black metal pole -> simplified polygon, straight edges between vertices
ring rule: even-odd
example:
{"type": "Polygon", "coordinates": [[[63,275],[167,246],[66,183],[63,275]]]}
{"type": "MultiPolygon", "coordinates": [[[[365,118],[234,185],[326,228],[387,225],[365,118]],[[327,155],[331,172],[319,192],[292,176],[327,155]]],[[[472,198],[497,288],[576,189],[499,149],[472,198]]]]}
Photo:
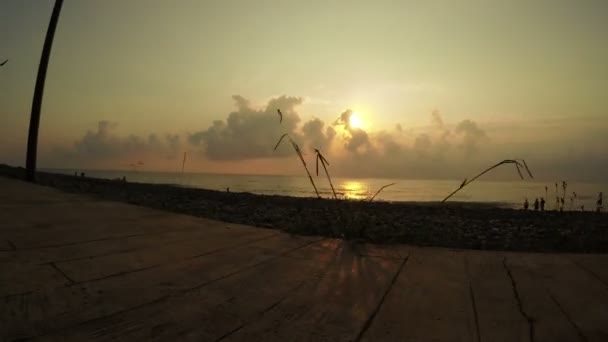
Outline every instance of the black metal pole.
{"type": "Polygon", "coordinates": [[[40,119],[40,113],[43,97],[46,74],[50,55],[54,36],[63,1],[64,0],[56,0],[50,20],[44,44],[39,66],[36,82],[34,95],[32,103],[32,107],[29,130],[26,160],[26,181],[35,182],[36,162],[38,134],[40,119]]]}

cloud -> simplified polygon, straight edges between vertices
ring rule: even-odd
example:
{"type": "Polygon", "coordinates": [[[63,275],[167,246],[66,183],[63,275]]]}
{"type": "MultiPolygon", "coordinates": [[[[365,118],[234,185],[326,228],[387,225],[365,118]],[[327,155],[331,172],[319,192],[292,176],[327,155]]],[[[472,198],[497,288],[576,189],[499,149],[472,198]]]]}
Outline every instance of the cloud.
{"type": "MultiPolygon", "coordinates": [[[[272,169],[283,170],[295,170],[277,159],[294,156],[292,148],[286,143],[274,152],[273,148],[281,135],[287,133],[298,143],[309,158],[314,155],[311,151],[316,148],[320,148],[331,162],[336,175],[359,177],[415,177],[430,178],[451,176],[454,172],[473,169],[477,162],[485,163],[486,145],[481,143],[489,137],[476,121],[464,120],[454,125],[446,122],[438,111],[429,112],[430,126],[419,128],[406,127],[396,123],[391,130],[372,131],[349,125],[353,111],[349,109],[341,112],[335,121],[324,121],[319,118],[303,120],[297,110],[304,98],[283,95],[269,99],[265,105],[255,106],[244,96],[237,95],[233,97],[235,109],[222,119],[216,120],[206,128],[190,133],[178,134],[118,135],[118,124],[100,120],[95,130],[89,130],[71,146],[55,149],[52,154],[55,164],[65,165],[75,162],[79,165],[100,160],[114,161],[126,164],[141,160],[149,161],[175,158],[179,151],[190,150],[193,163],[199,161],[211,165],[238,165],[243,161],[274,163],[272,169]],[[276,109],[282,110],[283,118],[281,123],[276,109]]],[[[116,165],[111,162],[103,165],[116,165]]]]}
{"type": "Polygon", "coordinates": [[[446,128],[445,127],[443,120],[438,110],[433,110],[431,114],[432,116],[432,121],[434,125],[442,129],[446,128]]]}
{"type": "Polygon", "coordinates": [[[372,145],[370,139],[369,135],[363,129],[357,128],[351,128],[350,133],[350,137],[346,138],[345,148],[352,153],[362,153],[366,152],[370,150],[372,145]]]}
{"type": "Polygon", "coordinates": [[[103,120],[98,122],[96,130],[90,130],[85,133],[83,137],[76,141],[72,146],[64,147],[55,147],[50,154],[50,159],[55,164],[60,163],[71,164],[75,162],[81,163],[89,161],[110,160],[124,159],[131,158],[140,159],[146,156],[153,156],[157,158],[168,159],[175,159],[181,142],[180,136],[175,134],[158,135],[154,133],[150,134],[146,137],[142,137],[135,135],[120,136],[114,133],[119,124],[103,120]]]}
{"type": "Polygon", "coordinates": [[[423,156],[428,154],[433,144],[429,135],[424,133],[417,136],[414,143],[414,149],[419,155],[423,156]]]}
{"type": "Polygon", "coordinates": [[[283,96],[269,100],[265,109],[256,109],[251,106],[248,100],[239,95],[233,95],[237,109],[229,114],[225,121],[217,119],[209,128],[191,134],[188,139],[191,144],[199,148],[199,152],[208,159],[215,160],[239,160],[285,156],[290,152],[286,149],[279,149],[274,152],[272,148],[282,133],[287,133],[296,138],[296,129],[300,119],[294,108],[302,102],[302,98],[283,96]],[[276,109],[280,109],[283,115],[282,123],[279,123],[279,117],[276,109]]]}
{"type": "Polygon", "coordinates": [[[469,120],[464,120],[457,125],[455,129],[455,133],[460,135],[464,138],[461,145],[464,149],[466,154],[469,156],[473,154],[478,151],[478,146],[480,142],[487,139],[485,131],[478,127],[477,123],[473,121],[469,120]]]}
{"type": "Polygon", "coordinates": [[[360,153],[366,152],[371,149],[372,145],[368,133],[364,129],[351,126],[350,119],[354,112],[350,109],[348,109],[341,113],[338,118],[333,125],[336,126],[340,126],[344,128],[345,132],[343,137],[344,141],[344,148],[348,151],[355,154],[360,153]]]}
{"type": "Polygon", "coordinates": [[[261,109],[253,108],[248,100],[239,95],[233,96],[237,110],[229,113],[226,120],[216,120],[210,127],[192,134],[188,137],[188,141],[207,159],[219,161],[285,157],[292,156],[293,152],[288,146],[283,146],[274,151],[273,147],[282,134],[287,133],[302,146],[310,148],[323,148],[328,147],[335,135],[335,130],[331,127],[326,127],[325,123],[319,119],[312,119],[299,127],[301,120],[295,108],[303,102],[303,98],[297,97],[282,96],[270,99],[265,107],[261,109]],[[283,116],[281,124],[276,110],[281,109],[283,116]]]}
{"type": "Polygon", "coordinates": [[[445,153],[449,148],[450,150],[451,145],[449,140],[452,134],[450,130],[445,124],[443,118],[438,110],[433,110],[431,114],[433,126],[434,134],[437,140],[435,144],[437,146],[439,153],[445,153]]]}
{"type": "MultiPolygon", "coordinates": [[[[293,152],[287,144],[273,152],[273,147],[280,136],[284,133],[289,134],[306,152],[318,147],[333,159],[350,166],[352,161],[373,161],[379,168],[369,174],[356,167],[344,169],[345,173],[353,175],[394,175],[403,171],[404,164],[411,165],[416,163],[435,162],[442,161],[445,153],[456,141],[450,142],[451,132],[437,111],[430,114],[433,125],[432,131],[414,134],[410,141],[405,138],[404,129],[401,125],[396,125],[393,131],[370,132],[350,125],[350,118],[353,114],[353,110],[348,109],[340,113],[334,123],[328,124],[317,117],[303,123],[296,109],[302,102],[302,98],[283,96],[270,99],[262,108],[254,108],[249,100],[236,94],[234,98],[236,110],[228,114],[226,120],[216,120],[211,126],[189,135],[188,142],[198,149],[200,156],[213,161],[235,161],[286,157],[293,156],[293,152]],[[276,109],[282,109],[283,121],[280,125],[276,109]]],[[[461,134],[470,146],[474,132],[466,131],[467,126],[463,125],[461,134]]]]}
{"type": "Polygon", "coordinates": [[[325,127],[325,123],[321,120],[317,118],[315,118],[303,124],[302,131],[302,135],[306,140],[306,144],[305,146],[311,149],[315,149],[316,148],[324,150],[328,149],[332,141],[336,134],[336,132],[334,128],[330,126],[325,127]]]}
{"type": "Polygon", "coordinates": [[[433,111],[430,115],[431,126],[422,130],[409,130],[410,134],[403,134],[406,130],[398,123],[392,131],[368,132],[362,129],[350,126],[349,121],[353,111],[347,110],[340,114],[333,126],[343,127],[342,141],[343,153],[337,153],[331,156],[336,161],[334,164],[338,174],[355,177],[419,177],[440,178],[472,165],[471,158],[476,157],[482,148],[476,145],[487,136],[477,123],[471,120],[466,120],[451,128],[443,119],[438,111],[433,111]],[[454,146],[467,146],[461,149],[448,153],[454,146]]]}
{"type": "Polygon", "coordinates": [[[354,112],[350,109],[347,109],[347,110],[340,114],[338,118],[334,123],[335,126],[340,126],[338,125],[344,126],[346,130],[351,130],[350,119],[354,112]]]}

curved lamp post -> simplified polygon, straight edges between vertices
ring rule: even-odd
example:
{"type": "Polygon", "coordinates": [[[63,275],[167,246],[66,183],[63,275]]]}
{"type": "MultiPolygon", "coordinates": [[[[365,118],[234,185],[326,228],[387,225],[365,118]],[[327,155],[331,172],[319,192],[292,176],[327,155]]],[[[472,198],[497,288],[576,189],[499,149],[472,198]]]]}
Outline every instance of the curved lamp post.
{"type": "Polygon", "coordinates": [[[42,52],[36,81],[32,107],[28,138],[26,161],[26,181],[35,182],[36,162],[38,134],[40,118],[40,112],[42,103],[46,74],[54,36],[59,16],[63,2],[63,0],[56,0],[50,20],[42,52]]]}

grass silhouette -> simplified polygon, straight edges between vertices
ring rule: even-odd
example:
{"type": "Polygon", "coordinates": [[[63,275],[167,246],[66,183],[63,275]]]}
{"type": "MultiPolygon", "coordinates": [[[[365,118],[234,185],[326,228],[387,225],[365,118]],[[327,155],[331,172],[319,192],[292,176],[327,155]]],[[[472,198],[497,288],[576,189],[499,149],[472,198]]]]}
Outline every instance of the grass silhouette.
{"type": "Polygon", "coordinates": [[[380,188],[369,200],[369,202],[372,202],[378,194],[384,190],[384,189],[388,187],[397,184],[395,183],[392,183],[385,185],[380,188]]]}
{"type": "Polygon", "coordinates": [[[319,149],[314,149],[314,150],[316,154],[316,173],[318,177],[319,171],[319,161],[321,162],[329,183],[331,187],[334,198],[334,199],[338,199],[337,195],[327,168],[329,164],[327,160],[322,154],[319,149]]]}
{"type": "Polygon", "coordinates": [[[507,164],[514,164],[519,175],[522,180],[525,178],[521,170],[522,168],[526,170],[527,173],[530,178],[534,178],[525,160],[521,159],[508,159],[500,162],[490,167],[469,180],[466,177],[465,179],[458,188],[451,193],[445,198],[440,202],[443,203],[445,202],[455,194],[466,186],[474,181],[483,175],[496,168],[502,165],[507,164]]]}
{"type": "Polygon", "coordinates": [[[288,135],[290,134],[284,133],[280,138],[274,148],[275,151],[284,139],[287,138],[291,144],[298,156],[306,172],[313,187],[318,198],[322,198],[321,197],[316,186],[312,177],[307,167],[307,165],[304,158],[300,148],[296,142],[288,135]]]}

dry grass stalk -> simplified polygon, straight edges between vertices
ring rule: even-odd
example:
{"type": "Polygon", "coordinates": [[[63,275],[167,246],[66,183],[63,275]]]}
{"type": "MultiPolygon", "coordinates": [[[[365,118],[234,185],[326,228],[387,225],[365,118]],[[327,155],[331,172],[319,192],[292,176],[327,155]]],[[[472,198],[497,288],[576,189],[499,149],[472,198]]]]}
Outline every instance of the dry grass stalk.
{"type": "Polygon", "coordinates": [[[298,156],[306,172],[313,187],[318,198],[322,198],[321,197],[316,186],[312,177],[309,171],[301,150],[295,141],[286,133],[280,137],[280,138],[276,145],[275,144],[274,150],[276,150],[282,141],[287,137],[298,156]]]}
{"type": "Polygon", "coordinates": [[[534,178],[526,162],[522,159],[508,159],[500,162],[496,164],[485,170],[471,179],[469,181],[466,177],[465,179],[458,188],[451,193],[445,198],[443,199],[441,203],[445,202],[455,194],[469,184],[488,172],[504,164],[515,164],[517,171],[519,175],[523,181],[524,177],[521,171],[521,168],[525,169],[530,178],[534,178]]]}
{"type": "Polygon", "coordinates": [[[283,117],[283,115],[280,109],[277,109],[277,114],[279,115],[279,119],[280,119],[279,123],[282,123],[283,117]]]}
{"type": "Polygon", "coordinates": [[[181,172],[180,181],[183,185],[184,181],[184,175],[185,165],[187,158],[187,152],[184,152],[183,156],[181,172]]]}
{"type": "Polygon", "coordinates": [[[558,184],[556,181],[555,186],[556,201],[556,205],[555,210],[559,210],[560,203],[560,199],[558,191],[558,184]]]}
{"type": "Polygon", "coordinates": [[[562,184],[563,194],[560,199],[561,206],[560,207],[560,211],[563,211],[564,209],[566,194],[567,186],[568,186],[566,181],[562,181],[562,184]]]}
{"type": "Polygon", "coordinates": [[[383,186],[370,198],[369,202],[372,202],[378,194],[386,188],[390,186],[397,184],[395,183],[391,183],[383,186]]]}
{"type": "Polygon", "coordinates": [[[314,149],[314,150],[316,154],[316,173],[318,177],[319,171],[319,161],[321,162],[329,183],[331,187],[334,198],[334,199],[338,199],[337,195],[334,188],[331,178],[327,169],[327,165],[328,167],[329,163],[327,160],[318,149],[314,149]]]}

